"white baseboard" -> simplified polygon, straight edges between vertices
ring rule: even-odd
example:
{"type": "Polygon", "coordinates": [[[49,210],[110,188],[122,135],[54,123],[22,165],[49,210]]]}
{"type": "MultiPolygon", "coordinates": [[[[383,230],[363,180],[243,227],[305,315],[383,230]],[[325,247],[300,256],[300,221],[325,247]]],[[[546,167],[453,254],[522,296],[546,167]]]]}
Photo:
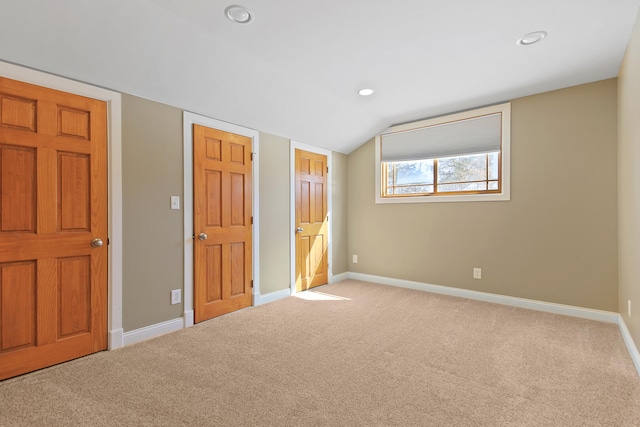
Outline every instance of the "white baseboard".
{"type": "Polygon", "coordinates": [[[393,286],[458,297],[505,305],[587,319],[599,321],[618,324],[618,313],[553,303],[476,291],[452,287],[429,284],[418,282],[365,274],[349,272],[348,277],[352,279],[393,286]]]}
{"type": "Polygon", "coordinates": [[[640,377],[640,354],[628,329],[622,315],[618,315],[618,325],[622,336],[628,351],[630,355],[635,367],[638,374],[640,377]]]}
{"type": "Polygon", "coordinates": [[[184,325],[185,328],[191,327],[195,324],[194,319],[194,310],[188,310],[183,313],[184,325]]]}
{"type": "Polygon", "coordinates": [[[257,306],[282,299],[291,296],[291,290],[287,288],[282,290],[269,293],[262,295],[258,294],[254,295],[254,306],[257,306]]]}
{"type": "Polygon", "coordinates": [[[114,350],[123,347],[124,343],[123,342],[123,329],[122,328],[109,331],[108,338],[108,350],[114,350]]]}
{"type": "Polygon", "coordinates": [[[133,344],[153,338],[172,332],[183,329],[184,325],[184,321],[183,318],[178,318],[130,331],[123,334],[123,342],[125,346],[133,344]]]}
{"type": "Polygon", "coordinates": [[[329,284],[331,284],[339,282],[345,280],[349,278],[349,272],[345,272],[336,275],[332,275],[329,279],[329,284]]]}
{"type": "MultiPolygon", "coordinates": [[[[123,333],[122,329],[110,332],[109,337],[109,349],[111,350],[140,342],[182,329],[194,325],[194,310],[188,310],[183,313],[183,317],[174,319],[123,333]]],[[[284,290],[273,292],[263,295],[254,295],[255,306],[260,305],[275,301],[290,296],[290,289],[284,289],[284,290]]]]}

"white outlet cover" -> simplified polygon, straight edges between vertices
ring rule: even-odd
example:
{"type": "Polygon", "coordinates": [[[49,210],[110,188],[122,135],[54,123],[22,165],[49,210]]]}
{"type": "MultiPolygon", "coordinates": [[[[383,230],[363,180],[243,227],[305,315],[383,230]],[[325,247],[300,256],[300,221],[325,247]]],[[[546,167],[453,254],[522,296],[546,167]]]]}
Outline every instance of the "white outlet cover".
{"type": "Polygon", "coordinates": [[[171,196],[170,201],[170,205],[172,210],[179,210],[180,208],[180,197],[178,196],[171,196]]]}
{"type": "Polygon", "coordinates": [[[480,268],[474,268],[473,271],[473,278],[476,279],[481,279],[482,277],[482,269],[480,268]]]}
{"type": "Polygon", "coordinates": [[[178,304],[181,302],[181,290],[177,289],[179,290],[172,290],[171,293],[171,305],[178,304]]]}

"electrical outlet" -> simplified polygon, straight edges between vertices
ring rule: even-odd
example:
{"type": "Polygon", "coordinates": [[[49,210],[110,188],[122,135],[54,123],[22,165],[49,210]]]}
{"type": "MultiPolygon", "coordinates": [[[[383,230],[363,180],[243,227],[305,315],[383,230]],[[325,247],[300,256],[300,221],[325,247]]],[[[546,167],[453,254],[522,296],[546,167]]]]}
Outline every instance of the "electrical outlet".
{"type": "Polygon", "coordinates": [[[628,303],[628,316],[631,317],[631,301],[629,298],[628,303]]]}
{"type": "Polygon", "coordinates": [[[358,256],[356,255],[352,255],[352,262],[355,264],[359,263],[358,262],[358,256]]]}
{"type": "Polygon", "coordinates": [[[178,196],[171,196],[170,201],[170,205],[172,210],[179,210],[180,208],[180,197],[178,196]]]}
{"type": "Polygon", "coordinates": [[[181,303],[181,289],[171,290],[171,305],[173,305],[181,303]]]}
{"type": "Polygon", "coordinates": [[[480,268],[474,268],[473,271],[473,278],[476,279],[481,279],[482,277],[482,269],[480,268]]]}

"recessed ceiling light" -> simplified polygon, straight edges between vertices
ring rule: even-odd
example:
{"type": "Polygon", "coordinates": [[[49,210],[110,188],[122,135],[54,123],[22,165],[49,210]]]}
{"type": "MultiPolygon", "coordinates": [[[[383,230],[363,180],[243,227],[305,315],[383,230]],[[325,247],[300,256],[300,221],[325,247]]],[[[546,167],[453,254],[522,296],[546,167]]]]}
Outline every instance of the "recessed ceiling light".
{"type": "Polygon", "coordinates": [[[547,37],[548,33],[544,31],[537,31],[526,34],[517,41],[518,46],[519,45],[524,45],[522,46],[530,45],[534,44],[542,40],[547,37]]]}
{"type": "Polygon", "coordinates": [[[369,88],[364,88],[358,91],[358,93],[359,95],[364,96],[369,96],[373,94],[374,92],[374,90],[369,88]]]}
{"type": "Polygon", "coordinates": [[[248,10],[244,6],[236,5],[231,5],[226,8],[224,12],[226,17],[233,22],[238,23],[247,23],[252,20],[252,16],[248,10]]]}

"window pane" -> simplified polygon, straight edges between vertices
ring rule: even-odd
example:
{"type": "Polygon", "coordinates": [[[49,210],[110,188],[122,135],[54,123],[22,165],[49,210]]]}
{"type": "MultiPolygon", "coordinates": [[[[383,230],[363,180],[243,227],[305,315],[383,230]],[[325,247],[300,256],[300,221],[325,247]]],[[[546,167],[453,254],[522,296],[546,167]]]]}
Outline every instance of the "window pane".
{"type": "Polygon", "coordinates": [[[392,185],[393,187],[393,173],[394,167],[393,169],[393,164],[389,163],[390,164],[386,164],[387,176],[387,186],[391,187],[392,185]]]}
{"type": "Polygon", "coordinates": [[[434,175],[433,171],[434,167],[434,160],[419,160],[417,161],[409,161],[389,163],[390,168],[392,164],[396,167],[395,185],[426,184],[433,184],[433,179],[434,175]]]}
{"type": "MultiPolygon", "coordinates": [[[[487,167],[486,154],[479,155],[475,155],[458,157],[454,157],[438,159],[438,183],[449,183],[473,181],[486,180],[487,167]]],[[[459,191],[457,190],[447,190],[450,191],[459,191]]]]}
{"type": "Polygon", "coordinates": [[[496,181],[493,181],[489,182],[489,190],[498,190],[498,182],[496,181]]]}
{"type": "Polygon", "coordinates": [[[474,182],[472,183],[467,183],[445,184],[438,184],[438,192],[451,192],[468,191],[472,191],[487,190],[487,182],[474,182]]]}
{"type": "Polygon", "coordinates": [[[416,186],[396,187],[393,193],[388,194],[415,194],[422,193],[420,194],[429,193],[433,193],[433,185],[427,185],[423,186],[416,186]]]}
{"type": "Polygon", "coordinates": [[[498,162],[499,152],[495,152],[493,153],[489,153],[489,172],[488,176],[490,180],[497,180],[498,178],[498,172],[499,164],[498,162]]]}

